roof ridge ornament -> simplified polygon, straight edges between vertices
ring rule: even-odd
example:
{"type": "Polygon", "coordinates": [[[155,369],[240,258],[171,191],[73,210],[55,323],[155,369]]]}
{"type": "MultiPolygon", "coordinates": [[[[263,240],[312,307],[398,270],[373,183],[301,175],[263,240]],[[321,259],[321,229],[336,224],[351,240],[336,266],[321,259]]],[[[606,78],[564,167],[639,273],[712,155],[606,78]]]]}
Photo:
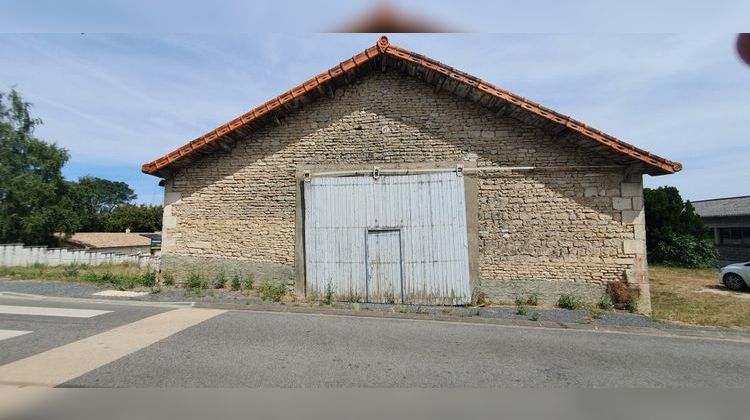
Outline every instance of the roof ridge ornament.
{"type": "Polygon", "coordinates": [[[382,53],[384,53],[388,48],[390,44],[389,40],[388,40],[387,36],[383,35],[378,40],[376,45],[377,45],[378,50],[382,53]]]}

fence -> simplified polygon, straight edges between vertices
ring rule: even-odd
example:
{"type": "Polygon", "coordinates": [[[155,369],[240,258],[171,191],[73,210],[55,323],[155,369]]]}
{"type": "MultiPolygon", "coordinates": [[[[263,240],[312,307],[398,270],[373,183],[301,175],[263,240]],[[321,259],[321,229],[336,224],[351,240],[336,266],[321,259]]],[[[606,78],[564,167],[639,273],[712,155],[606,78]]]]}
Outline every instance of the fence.
{"type": "Polygon", "coordinates": [[[114,264],[130,263],[153,270],[158,270],[160,258],[148,255],[127,255],[114,252],[103,252],[62,248],[48,248],[44,246],[25,246],[21,244],[0,244],[0,266],[30,266],[36,264],[48,265],[50,266],[80,264],[91,265],[114,264]]]}

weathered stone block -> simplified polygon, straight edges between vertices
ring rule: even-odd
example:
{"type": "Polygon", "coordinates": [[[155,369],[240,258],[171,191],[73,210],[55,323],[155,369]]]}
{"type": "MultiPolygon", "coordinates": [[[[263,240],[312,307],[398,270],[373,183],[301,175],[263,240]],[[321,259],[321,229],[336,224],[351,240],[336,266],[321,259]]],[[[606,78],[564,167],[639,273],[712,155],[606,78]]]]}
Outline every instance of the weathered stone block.
{"type": "Polygon", "coordinates": [[[617,210],[631,210],[632,208],[632,203],[631,198],[617,197],[613,197],[612,200],[612,204],[614,209],[617,210]]]}
{"type": "Polygon", "coordinates": [[[623,210],[621,214],[622,214],[622,222],[626,224],[645,224],[645,219],[643,210],[623,210]]]}
{"type": "Polygon", "coordinates": [[[639,183],[634,183],[623,182],[621,185],[621,193],[622,197],[640,197],[642,194],[642,185],[639,183]]]}

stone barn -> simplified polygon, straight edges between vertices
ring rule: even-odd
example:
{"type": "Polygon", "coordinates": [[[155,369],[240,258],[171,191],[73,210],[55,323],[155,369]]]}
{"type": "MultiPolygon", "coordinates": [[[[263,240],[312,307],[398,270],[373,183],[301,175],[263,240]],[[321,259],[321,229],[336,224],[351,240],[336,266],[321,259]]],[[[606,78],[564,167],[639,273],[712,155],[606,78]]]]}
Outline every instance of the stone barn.
{"type": "Polygon", "coordinates": [[[161,268],[180,280],[192,273],[253,276],[257,281],[287,281],[297,295],[316,298],[331,290],[339,300],[378,302],[461,305],[483,296],[497,302],[535,293],[541,301],[556,302],[561,293],[572,293],[595,303],[611,282],[623,282],[641,291],[640,309],[650,310],[645,241],[642,175],[667,175],[681,170],[681,164],[654,155],[561,114],[429,58],[390,44],[384,36],[372,47],[174,151],[143,166],[143,172],[162,178],[165,192],[161,268]]]}

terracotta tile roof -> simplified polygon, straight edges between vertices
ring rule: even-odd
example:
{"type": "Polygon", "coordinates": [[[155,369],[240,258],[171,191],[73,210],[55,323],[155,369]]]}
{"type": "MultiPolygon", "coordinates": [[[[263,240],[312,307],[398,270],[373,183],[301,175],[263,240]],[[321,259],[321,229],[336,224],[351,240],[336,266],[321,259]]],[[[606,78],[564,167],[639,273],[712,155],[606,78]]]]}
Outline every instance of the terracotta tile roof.
{"type": "Polygon", "coordinates": [[[744,216],[750,216],[750,196],[742,196],[738,197],[734,197],[695,201],[691,202],[695,209],[696,213],[702,217],[744,216]]]}
{"type": "Polygon", "coordinates": [[[142,172],[153,175],[166,176],[172,168],[187,164],[193,157],[210,153],[220,148],[227,149],[251,129],[271,121],[279,122],[278,118],[322,95],[332,96],[333,88],[348,83],[351,79],[369,71],[393,66],[424,79],[438,88],[448,89],[461,94],[498,113],[541,125],[553,131],[557,138],[580,142],[581,138],[593,143],[592,149],[616,153],[625,162],[643,162],[646,174],[659,175],[672,173],[682,170],[682,165],[645,151],[576,120],[507,91],[430,58],[393,45],[383,35],[375,45],[332,68],[202,136],[164,156],[142,166],[142,172]]]}
{"type": "Polygon", "coordinates": [[[134,247],[146,247],[151,245],[151,239],[138,233],[114,232],[78,232],[63,241],[88,249],[105,248],[134,247]]]}

